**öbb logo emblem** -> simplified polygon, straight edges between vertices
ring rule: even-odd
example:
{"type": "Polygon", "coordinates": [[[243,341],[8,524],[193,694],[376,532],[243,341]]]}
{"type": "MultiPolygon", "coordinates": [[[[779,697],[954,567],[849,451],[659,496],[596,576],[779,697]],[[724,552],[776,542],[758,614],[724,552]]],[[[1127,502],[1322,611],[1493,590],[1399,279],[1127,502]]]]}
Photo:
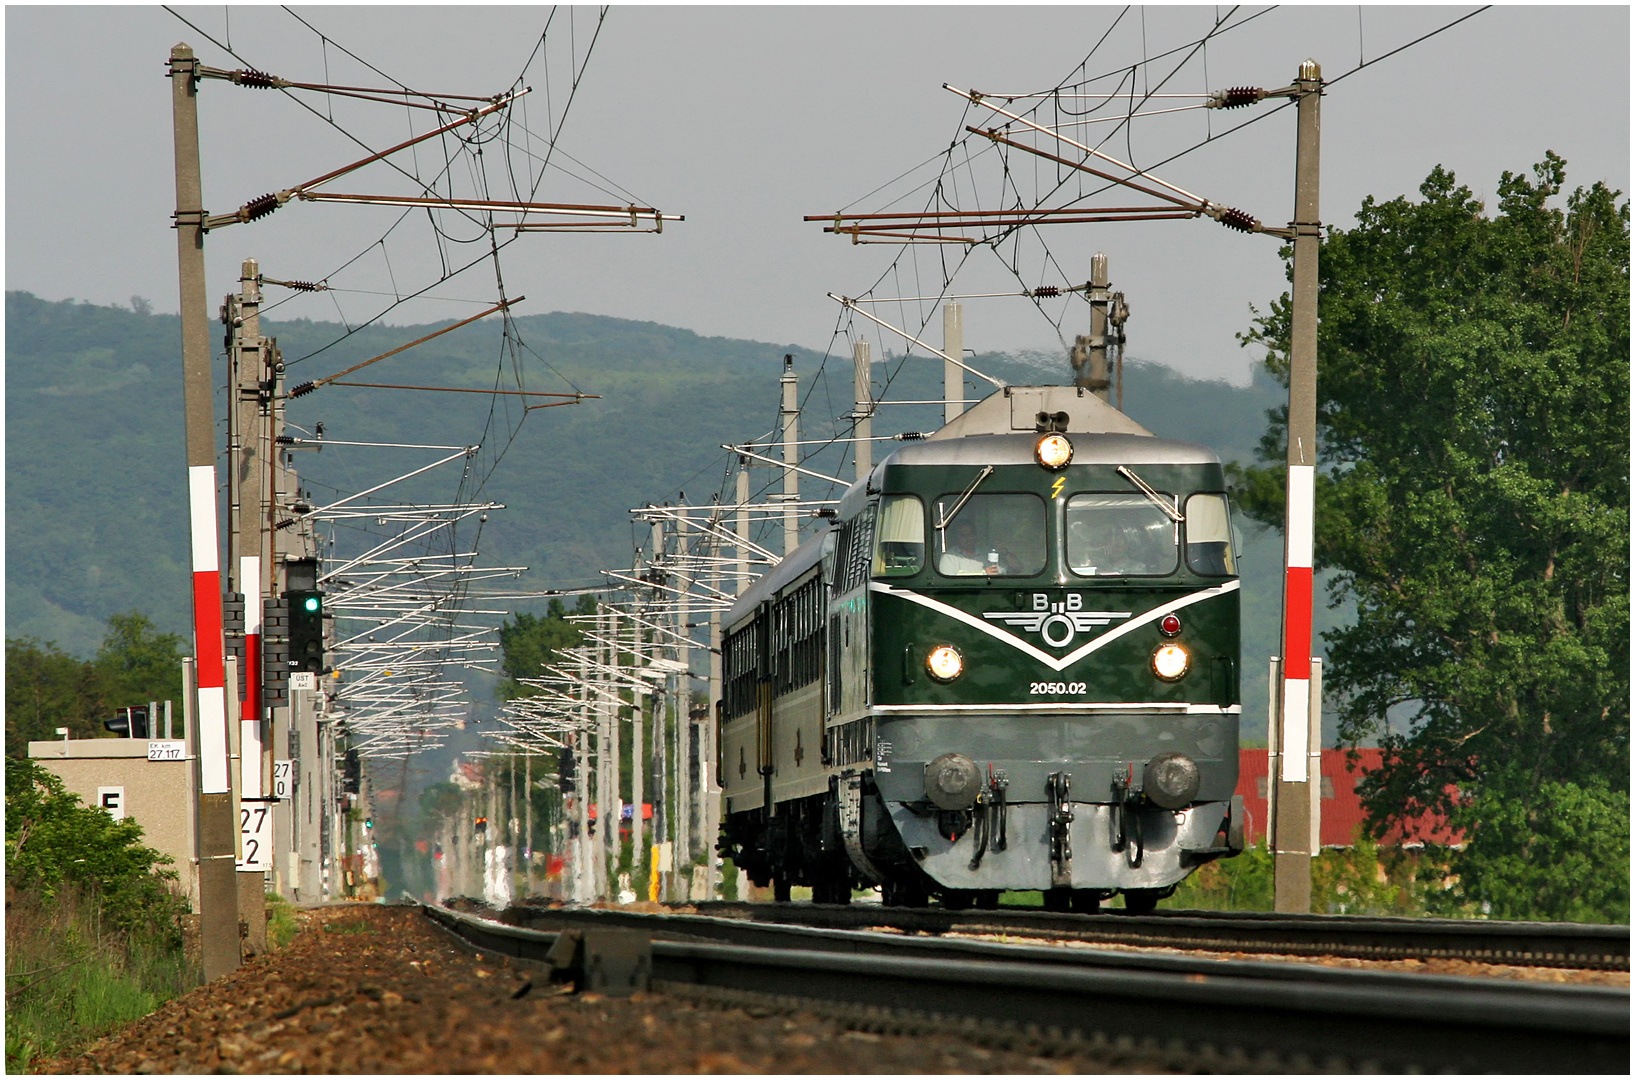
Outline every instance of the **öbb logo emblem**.
{"type": "Polygon", "coordinates": [[[1132,612],[1092,611],[1083,610],[1083,594],[1068,592],[1063,600],[1052,601],[1048,593],[1031,593],[1031,612],[983,612],[983,618],[1013,627],[1025,633],[1037,633],[1048,646],[1060,649],[1071,645],[1076,634],[1089,632],[1117,620],[1130,618],[1132,612]]]}

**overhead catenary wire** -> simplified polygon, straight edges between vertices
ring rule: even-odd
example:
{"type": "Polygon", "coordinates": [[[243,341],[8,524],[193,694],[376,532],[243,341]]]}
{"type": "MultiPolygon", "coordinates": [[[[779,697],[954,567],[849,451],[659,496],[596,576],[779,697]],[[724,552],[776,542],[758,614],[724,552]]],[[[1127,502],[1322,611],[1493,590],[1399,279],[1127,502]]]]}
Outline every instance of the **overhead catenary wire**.
{"type": "MultiPolygon", "coordinates": [[[[485,105],[481,109],[443,108],[435,110],[456,115],[455,122],[426,134],[415,134],[386,151],[373,151],[363,139],[345,133],[371,156],[307,182],[300,190],[286,189],[288,198],[316,195],[319,200],[407,204],[383,236],[346,264],[350,265],[372,250],[379,251],[379,264],[391,278],[390,303],[362,322],[347,318],[333,292],[366,292],[345,288],[352,283],[336,280],[333,273],[312,285],[332,292],[331,301],[337,305],[345,333],[322,348],[293,362],[310,358],[366,328],[379,325],[386,314],[410,299],[434,296],[434,290],[449,279],[480,264],[492,264],[502,306],[485,311],[483,315],[501,311],[504,328],[501,363],[493,389],[481,392],[462,387],[434,387],[408,383],[360,384],[368,389],[429,389],[465,393],[487,393],[491,402],[489,421],[482,436],[471,445],[448,448],[456,455],[413,470],[402,477],[373,485],[359,484],[316,507],[298,510],[298,514],[322,524],[332,548],[338,535],[357,531],[373,517],[379,525],[402,529],[394,536],[379,537],[362,557],[377,569],[364,573],[355,557],[334,565],[359,581],[353,585],[338,585],[334,596],[335,610],[370,623],[375,629],[343,640],[344,661],[358,676],[344,695],[348,710],[347,723],[361,729],[399,714],[380,712],[377,688],[385,678],[389,684],[409,676],[410,683],[388,691],[391,695],[407,691],[431,701],[436,697],[434,684],[424,682],[450,663],[467,666],[492,666],[492,662],[473,659],[472,651],[493,653],[494,640],[479,640],[493,629],[467,625],[470,617],[507,614],[484,600],[544,595],[540,592],[472,589],[470,583],[515,575],[521,568],[505,567],[481,569],[476,565],[476,547],[460,545],[454,538],[454,529],[478,507],[493,508],[494,503],[460,504],[467,492],[480,489],[517,433],[521,416],[542,405],[529,405],[520,413],[512,412],[499,430],[494,427],[497,404],[517,397],[524,401],[559,398],[577,401],[598,396],[574,388],[573,394],[527,388],[519,361],[524,356],[538,359],[548,370],[552,366],[520,340],[513,321],[504,315],[505,308],[521,299],[505,300],[500,252],[515,236],[497,237],[494,230],[507,224],[495,216],[509,210],[577,213],[582,218],[601,217],[615,225],[650,211],[656,221],[680,219],[676,215],[661,215],[632,199],[627,206],[601,207],[578,203],[557,203],[528,207],[489,197],[487,167],[481,156],[482,147],[509,140],[514,128],[508,114],[495,126],[471,131],[467,137],[453,138],[456,127],[474,127],[471,112],[497,112],[488,106],[495,99],[468,94],[468,99],[485,105]],[[443,273],[428,285],[411,282],[403,287],[393,269],[394,253],[386,241],[402,231],[410,212],[453,211],[481,226],[485,249],[477,259],[443,264],[443,273]],[[455,514],[440,513],[435,505],[397,503],[389,507],[376,499],[382,488],[464,456],[455,514]],[[427,194],[408,196],[350,196],[311,191],[313,187],[373,162],[383,162],[417,183],[427,194]],[[390,154],[436,139],[445,149],[433,166],[439,173],[429,180],[418,180],[419,164],[406,168],[389,158],[390,154]],[[355,649],[380,647],[379,637],[383,628],[398,643],[413,651],[417,660],[394,659],[390,670],[355,649]],[[455,183],[462,174],[476,189],[479,199],[466,199],[455,183]],[[419,548],[425,554],[409,561],[399,556],[405,548],[419,548]],[[519,389],[507,390],[504,381],[515,378],[519,389]],[[484,469],[472,469],[478,458],[484,459],[484,469]],[[498,452],[489,453],[498,433],[498,452]],[[423,638],[428,630],[436,641],[410,639],[423,638]]],[[[324,41],[326,84],[304,86],[244,69],[237,75],[237,83],[267,89],[313,89],[335,99],[358,87],[337,87],[326,75],[331,43],[309,21],[295,17],[324,41]]],[[[215,225],[253,220],[268,213],[277,200],[254,200],[238,214],[217,219],[215,225]]],[[[432,232],[436,238],[463,242],[464,237],[453,237],[431,216],[432,232]]],[[[584,57],[573,56],[576,86],[589,59],[588,51],[584,57]]],[[[404,350],[402,346],[346,370],[351,372],[404,350]]],[[[390,90],[352,95],[365,101],[378,103],[390,90]]],[[[317,440],[308,443],[338,447],[363,440],[317,440]]],[[[527,89],[520,81],[503,99],[507,105],[527,89]]],[[[309,109],[344,132],[331,109],[327,114],[309,109]]],[[[536,191],[546,175],[543,167],[527,185],[536,191]]],[[[359,60],[378,73],[379,69],[338,45],[336,51],[359,60]]],[[[382,728],[368,737],[374,741],[394,739],[382,728]]],[[[560,118],[553,116],[552,146],[561,132],[560,118]]],[[[539,159],[525,156],[515,160],[536,165],[539,159]]],[[[323,383],[349,385],[335,376],[323,383]]],[[[478,536],[486,514],[478,514],[478,536]]],[[[295,448],[298,441],[291,439],[285,444],[295,448]]],[[[434,333],[414,343],[419,343],[438,335],[434,333]]],[[[393,104],[415,104],[399,100],[393,104]]]]}

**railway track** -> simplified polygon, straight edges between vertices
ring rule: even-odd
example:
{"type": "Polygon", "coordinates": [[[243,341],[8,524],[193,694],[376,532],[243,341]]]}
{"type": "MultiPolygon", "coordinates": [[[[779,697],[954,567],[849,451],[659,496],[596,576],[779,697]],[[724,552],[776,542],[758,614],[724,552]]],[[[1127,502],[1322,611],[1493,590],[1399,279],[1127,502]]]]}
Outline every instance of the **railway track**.
{"type": "Polygon", "coordinates": [[[968,1031],[970,1024],[991,1025],[1064,1040],[1128,1040],[1166,1047],[1196,1067],[1220,1067],[1235,1062],[1292,1070],[1426,1069],[1468,1072],[1628,1072],[1629,1000],[1628,990],[1364,971],[1309,965],[1032,946],[762,922],[705,915],[666,915],[611,911],[535,912],[535,927],[515,926],[430,906],[425,914],[475,948],[560,967],[579,941],[601,940],[648,973],[655,990],[782,997],[968,1031]]]}
{"type": "MultiPolygon", "coordinates": [[[[1022,907],[977,912],[931,908],[889,908],[873,905],[751,904],[719,900],[691,906],[699,915],[724,922],[850,930],[886,927],[909,935],[993,935],[1100,944],[1281,955],[1295,957],[1328,956],[1375,960],[1438,959],[1521,966],[1630,971],[1630,932],[1627,926],[1527,922],[1180,911],[1147,916],[1057,914],[1022,907]]],[[[648,915],[614,910],[579,913],[573,910],[520,907],[509,910],[505,919],[527,925],[540,918],[601,920],[594,925],[643,927],[648,915]]]]}

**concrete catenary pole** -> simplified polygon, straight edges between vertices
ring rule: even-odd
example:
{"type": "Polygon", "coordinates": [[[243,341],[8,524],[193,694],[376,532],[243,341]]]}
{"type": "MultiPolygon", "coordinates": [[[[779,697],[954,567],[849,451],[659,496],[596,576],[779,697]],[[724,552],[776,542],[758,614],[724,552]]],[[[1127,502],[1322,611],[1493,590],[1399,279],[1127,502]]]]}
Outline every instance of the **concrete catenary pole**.
{"type": "MultiPolygon", "coordinates": [[[[704,722],[700,740],[700,787],[704,810],[702,826],[705,851],[705,895],[694,899],[716,899],[718,883],[716,844],[719,830],[720,796],[717,772],[717,704],[723,698],[722,629],[722,613],[719,605],[711,604],[709,625],[709,680],[704,722]]],[[[716,569],[710,581],[718,595],[724,583],[720,558],[724,545],[716,535],[711,546],[717,557],[713,564],[716,569]]],[[[719,511],[712,511],[712,523],[719,519],[719,511]]]]}
{"type": "Polygon", "coordinates": [[[199,833],[201,952],[204,977],[209,982],[240,966],[235,860],[237,839],[229,775],[222,599],[219,565],[211,363],[204,251],[204,217],[197,117],[198,64],[189,45],[179,44],[170,51],[169,72],[172,83],[176,208],[186,443],[189,484],[200,772],[199,833]]]}
{"type": "MultiPolygon", "coordinates": [[[[631,864],[633,887],[640,898],[646,899],[647,883],[642,871],[647,861],[646,833],[642,812],[646,776],[648,727],[646,719],[654,714],[655,694],[638,689],[632,692],[631,788],[632,793],[631,864]]],[[[642,613],[638,600],[631,622],[631,652],[632,672],[639,680],[650,661],[640,617],[642,613]]],[[[659,732],[656,727],[650,734],[656,743],[659,732]]],[[[651,656],[658,655],[655,647],[651,656]]]]}
{"type": "MultiPolygon", "coordinates": [[[[292,902],[298,899],[302,881],[297,802],[301,797],[294,751],[299,748],[298,723],[286,682],[281,695],[263,693],[271,730],[269,750],[276,772],[282,772],[284,797],[274,805],[273,824],[277,861],[273,872],[281,894],[292,902]]],[[[276,440],[283,434],[285,374],[279,351],[274,342],[270,350],[270,385],[268,422],[263,427],[261,451],[266,492],[262,508],[262,607],[257,610],[258,619],[265,610],[265,604],[280,594],[281,565],[299,539],[273,529],[274,517],[283,491],[294,489],[276,440]]],[[[287,639],[287,614],[283,626],[263,626],[262,649],[275,637],[287,639]]],[[[267,692],[268,670],[264,662],[254,673],[267,692]]]]}
{"type": "Polygon", "coordinates": [[[1088,386],[1103,402],[1109,399],[1108,351],[1109,277],[1107,255],[1099,252],[1092,255],[1089,297],[1091,308],[1091,330],[1088,354],[1087,381],[1080,384],[1088,386]]]}
{"type": "MultiPolygon", "coordinates": [[[[669,777],[666,749],[668,742],[668,676],[657,676],[648,700],[652,703],[651,722],[649,726],[650,762],[651,843],[647,850],[650,860],[648,870],[637,891],[649,900],[665,899],[662,893],[655,890],[654,885],[662,887],[664,870],[662,855],[667,843],[672,821],[667,809],[669,777]]],[[[653,659],[657,659],[663,651],[655,637],[652,650],[653,659]]],[[[640,806],[638,802],[636,816],[640,817],[640,806]]]]}
{"type": "MultiPolygon", "coordinates": [[[[256,259],[246,259],[241,266],[240,293],[228,297],[222,311],[229,339],[228,465],[229,497],[228,559],[229,591],[237,594],[242,605],[240,676],[235,682],[243,687],[239,712],[239,802],[270,812],[271,739],[263,710],[261,644],[265,533],[268,516],[262,507],[270,477],[265,463],[263,432],[270,422],[263,385],[267,377],[269,343],[260,336],[259,312],[261,301],[259,270],[256,259]]],[[[266,837],[265,853],[250,867],[241,867],[237,876],[238,909],[248,931],[245,940],[252,954],[266,952],[265,867],[275,861],[276,837],[266,837]]]]}
{"type": "MultiPolygon", "coordinates": [[[[697,802],[693,789],[694,763],[690,700],[691,676],[684,671],[678,680],[677,700],[673,713],[674,738],[672,760],[676,762],[671,787],[675,801],[673,874],[676,882],[691,869],[694,829],[693,815],[697,802]]],[[[679,575],[678,586],[683,592],[675,612],[674,632],[690,645],[693,637],[691,625],[693,576],[690,572],[679,575]]],[[[676,532],[677,561],[680,566],[688,566],[692,548],[688,510],[682,508],[678,513],[676,532]]],[[[677,650],[677,659],[690,667],[692,651],[689,647],[677,650]]],[[[669,899],[689,899],[683,891],[669,899]]]]}
{"type": "MultiPolygon", "coordinates": [[[[620,833],[623,815],[621,730],[622,692],[611,683],[606,695],[607,731],[606,755],[608,784],[602,805],[605,823],[604,836],[606,845],[608,896],[616,898],[619,891],[619,868],[622,852],[620,833]]],[[[620,610],[610,607],[610,625],[607,632],[610,645],[606,647],[606,668],[616,670],[621,666],[619,642],[620,610]]]]}
{"type": "Polygon", "coordinates": [[[864,480],[872,470],[872,418],[873,412],[871,346],[868,341],[854,342],[854,439],[855,480],[864,480]]]}
{"type": "Polygon", "coordinates": [[[524,820],[525,826],[523,861],[523,897],[533,895],[534,839],[534,820],[532,764],[533,752],[530,748],[524,750],[524,820]]]}
{"type": "Polygon", "coordinates": [[[592,794],[592,771],[590,765],[590,748],[592,720],[590,697],[588,647],[583,645],[579,663],[579,725],[575,735],[576,756],[575,767],[575,817],[577,832],[574,843],[574,900],[587,903],[594,895],[594,873],[592,868],[588,810],[592,794]]]}
{"type": "Polygon", "coordinates": [[[798,382],[793,367],[793,354],[785,354],[783,373],[780,380],[781,390],[780,416],[782,432],[784,469],[783,474],[783,554],[787,557],[799,546],[799,530],[798,509],[800,477],[794,466],[799,465],[799,427],[798,382]]]}
{"type": "MultiPolygon", "coordinates": [[[[608,871],[608,852],[610,845],[607,837],[611,798],[609,794],[610,775],[609,764],[611,737],[606,685],[607,678],[608,648],[604,640],[596,643],[596,653],[593,674],[597,682],[595,688],[595,708],[597,719],[597,771],[596,804],[597,812],[595,853],[596,895],[600,898],[607,898],[611,893],[608,871]]],[[[609,606],[600,610],[596,625],[599,636],[610,631],[609,606]]]]}
{"type": "Polygon", "coordinates": [[[734,595],[742,595],[750,585],[750,555],[749,544],[750,521],[749,508],[750,490],[749,459],[741,456],[736,477],[735,497],[736,503],[736,528],[737,580],[734,595]]]}
{"type": "Polygon", "coordinates": [[[1285,538],[1286,575],[1283,602],[1283,689],[1279,720],[1281,727],[1274,871],[1274,907],[1279,912],[1309,912],[1311,904],[1310,802],[1306,785],[1311,782],[1308,757],[1311,677],[1315,469],[1317,460],[1316,415],[1318,260],[1320,240],[1319,169],[1321,79],[1319,65],[1310,59],[1301,65],[1297,82],[1297,140],[1293,258],[1285,538]]]}
{"type": "Polygon", "coordinates": [[[951,422],[964,412],[964,370],[952,361],[964,361],[962,305],[950,302],[943,305],[943,331],[945,424],[951,422]]]}

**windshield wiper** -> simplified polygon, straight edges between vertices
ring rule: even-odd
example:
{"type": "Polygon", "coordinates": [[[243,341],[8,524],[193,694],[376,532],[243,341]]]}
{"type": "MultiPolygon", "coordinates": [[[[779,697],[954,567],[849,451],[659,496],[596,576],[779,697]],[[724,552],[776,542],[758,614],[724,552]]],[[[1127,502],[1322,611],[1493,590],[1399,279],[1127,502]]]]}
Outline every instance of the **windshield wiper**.
{"type": "MultiPolygon", "coordinates": [[[[943,533],[949,524],[969,499],[978,487],[994,470],[992,464],[984,467],[972,483],[964,492],[954,506],[935,526],[939,533],[943,533]]],[[[939,514],[942,505],[939,500],[939,514]]]]}
{"type": "Polygon", "coordinates": [[[1154,489],[1127,467],[1120,465],[1116,470],[1119,474],[1127,479],[1176,523],[1182,522],[1184,518],[1177,508],[1167,501],[1154,489]]]}

